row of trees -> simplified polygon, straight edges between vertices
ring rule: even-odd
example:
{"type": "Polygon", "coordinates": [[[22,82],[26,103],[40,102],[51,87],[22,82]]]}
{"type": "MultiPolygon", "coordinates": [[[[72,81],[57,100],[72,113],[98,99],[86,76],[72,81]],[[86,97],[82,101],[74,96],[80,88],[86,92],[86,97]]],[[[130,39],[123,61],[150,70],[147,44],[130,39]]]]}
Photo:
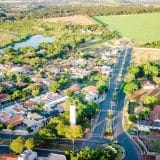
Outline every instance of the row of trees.
{"type": "Polygon", "coordinates": [[[144,44],[140,45],[143,47],[150,48],[160,48],[160,41],[156,41],[152,42],[148,42],[144,44]]]}
{"type": "MultiPolygon", "coordinates": [[[[26,14],[21,13],[21,17],[29,18],[30,19],[37,18],[54,17],[58,17],[76,15],[84,15],[95,16],[110,15],[114,15],[133,14],[140,13],[155,12],[160,11],[160,9],[159,7],[155,7],[149,6],[148,7],[142,6],[101,6],[103,5],[95,6],[96,5],[88,6],[72,6],[68,5],[64,6],[55,6],[49,5],[51,6],[47,6],[44,8],[40,9],[35,12],[31,12],[28,14],[24,13],[26,14]]],[[[17,17],[18,19],[18,16],[17,17]]]]}
{"type": "Polygon", "coordinates": [[[10,145],[10,149],[16,154],[21,154],[22,153],[24,149],[30,150],[35,146],[34,142],[32,138],[30,138],[26,140],[21,136],[17,138],[12,141],[10,145]]]}
{"type": "Polygon", "coordinates": [[[70,152],[66,152],[66,155],[69,160],[115,160],[119,157],[120,158],[122,154],[122,153],[121,149],[117,146],[113,145],[109,145],[107,146],[99,147],[95,149],[91,149],[88,147],[85,148],[81,150],[77,153],[70,152]]]}

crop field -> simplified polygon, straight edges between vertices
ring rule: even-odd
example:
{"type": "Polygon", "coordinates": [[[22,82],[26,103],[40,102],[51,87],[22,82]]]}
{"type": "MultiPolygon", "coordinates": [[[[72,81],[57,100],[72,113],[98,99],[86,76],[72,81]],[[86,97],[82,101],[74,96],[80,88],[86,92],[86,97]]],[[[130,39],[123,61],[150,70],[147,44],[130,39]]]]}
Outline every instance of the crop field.
{"type": "Polygon", "coordinates": [[[150,61],[159,62],[160,64],[160,49],[148,48],[134,48],[132,56],[132,59],[134,64],[138,64],[142,62],[144,63],[149,60],[150,61]]]}
{"type": "Polygon", "coordinates": [[[147,13],[145,14],[138,14],[124,15],[106,16],[98,16],[94,17],[99,23],[106,24],[110,29],[118,31],[120,34],[134,41],[134,42],[141,43],[151,42],[160,40],[160,13],[147,13]]]}
{"type": "Polygon", "coordinates": [[[59,22],[57,21],[64,22],[69,22],[73,24],[77,24],[88,25],[94,24],[97,22],[95,21],[91,18],[87,16],[76,15],[74,16],[62,17],[50,18],[46,18],[42,21],[51,22],[59,22]]]}
{"type": "Polygon", "coordinates": [[[18,37],[15,36],[15,35],[3,32],[0,32],[0,46],[6,43],[7,42],[8,42],[18,37]]]}

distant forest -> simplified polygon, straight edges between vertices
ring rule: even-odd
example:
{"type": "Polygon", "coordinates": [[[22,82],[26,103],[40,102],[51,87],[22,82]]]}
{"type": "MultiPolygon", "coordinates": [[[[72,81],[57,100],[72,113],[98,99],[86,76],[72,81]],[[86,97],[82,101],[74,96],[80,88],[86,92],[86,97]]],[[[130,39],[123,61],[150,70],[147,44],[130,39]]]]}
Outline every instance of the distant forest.
{"type": "Polygon", "coordinates": [[[67,6],[67,5],[65,6],[51,6],[39,9],[24,16],[28,18],[37,18],[54,17],[58,17],[76,15],[85,15],[92,16],[113,15],[117,15],[130,14],[143,13],[160,12],[160,7],[148,6],[149,7],[141,6],[69,6],[71,5],[67,6]]]}
{"type": "Polygon", "coordinates": [[[12,13],[12,16],[7,16],[7,13],[5,16],[5,13],[1,14],[0,13],[0,18],[3,18],[3,20],[17,20],[26,18],[29,19],[39,18],[56,17],[68,16],[75,15],[83,15],[94,16],[111,15],[115,15],[132,14],[143,13],[160,12],[160,7],[150,6],[76,6],[66,5],[62,6],[55,5],[51,6],[40,6],[35,9],[28,11],[18,11],[14,13],[12,13]]]}

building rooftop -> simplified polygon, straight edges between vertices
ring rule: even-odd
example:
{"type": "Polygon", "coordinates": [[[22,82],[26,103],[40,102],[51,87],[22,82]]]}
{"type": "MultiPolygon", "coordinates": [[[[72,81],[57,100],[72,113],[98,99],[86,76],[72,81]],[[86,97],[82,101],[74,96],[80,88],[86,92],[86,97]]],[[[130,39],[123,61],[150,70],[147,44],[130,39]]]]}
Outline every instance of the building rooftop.
{"type": "Polygon", "coordinates": [[[159,121],[160,123],[160,105],[157,106],[156,105],[151,113],[151,116],[150,117],[151,121],[159,121]]]}
{"type": "Polygon", "coordinates": [[[24,121],[24,117],[20,115],[17,115],[13,117],[5,123],[8,125],[14,125],[15,126],[20,124],[24,121]]]}
{"type": "Polygon", "coordinates": [[[13,154],[0,154],[0,160],[18,160],[18,156],[13,154]]]}

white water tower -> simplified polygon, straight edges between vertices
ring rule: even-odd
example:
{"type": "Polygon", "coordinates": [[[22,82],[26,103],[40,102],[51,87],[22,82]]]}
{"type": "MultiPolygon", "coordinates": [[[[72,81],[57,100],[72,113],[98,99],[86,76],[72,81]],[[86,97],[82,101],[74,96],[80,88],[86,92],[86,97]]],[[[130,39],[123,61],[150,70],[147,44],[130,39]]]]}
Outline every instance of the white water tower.
{"type": "Polygon", "coordinates": [[[70,125],[72,126],[76,125],[76,105],[72,104],[70,106],[70,125]]]}

